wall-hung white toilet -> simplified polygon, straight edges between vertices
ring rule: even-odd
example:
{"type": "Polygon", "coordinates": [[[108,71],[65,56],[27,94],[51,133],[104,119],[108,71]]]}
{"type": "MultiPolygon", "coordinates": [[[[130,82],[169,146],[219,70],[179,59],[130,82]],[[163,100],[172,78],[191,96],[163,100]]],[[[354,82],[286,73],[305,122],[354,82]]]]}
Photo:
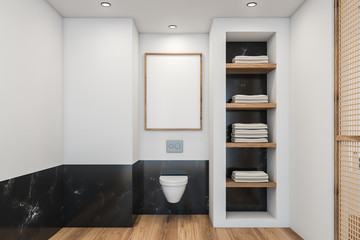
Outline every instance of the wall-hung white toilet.
{"type": "Polygon", "coordinates": [[[162,189],[167,201],[170,203],[176,203],[180,201],[186,188],[186,186],[188,182],[188,176],[184,175],[163,175],[159,177],[159,179],[162,189]]]}

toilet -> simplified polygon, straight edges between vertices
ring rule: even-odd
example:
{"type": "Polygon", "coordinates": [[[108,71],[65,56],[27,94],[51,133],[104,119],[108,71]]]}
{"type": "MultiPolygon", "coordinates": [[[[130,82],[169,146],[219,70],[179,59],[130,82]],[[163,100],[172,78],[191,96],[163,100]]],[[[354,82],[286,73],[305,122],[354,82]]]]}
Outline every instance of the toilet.
{"type": "Polygon", "coordinates": [[[166,199],[169,203],[176,203],[180,201],[186,188],[186,186],[188,182],[188,177],[186,172],[182,171],[165,171],[167,172],[163,172],[159,178],[159,181],[166,199]]]}

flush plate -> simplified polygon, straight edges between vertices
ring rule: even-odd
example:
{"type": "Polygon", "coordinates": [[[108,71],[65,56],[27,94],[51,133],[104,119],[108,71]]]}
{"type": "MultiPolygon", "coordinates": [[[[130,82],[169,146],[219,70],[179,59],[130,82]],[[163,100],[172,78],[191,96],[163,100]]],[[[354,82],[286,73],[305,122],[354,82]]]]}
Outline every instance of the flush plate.
{"type": "Polygon", "coordinates": [[[167,153],[182,153],[183,151],[183,140],[167,140],[166,143],[166,149],[167,153]]]}

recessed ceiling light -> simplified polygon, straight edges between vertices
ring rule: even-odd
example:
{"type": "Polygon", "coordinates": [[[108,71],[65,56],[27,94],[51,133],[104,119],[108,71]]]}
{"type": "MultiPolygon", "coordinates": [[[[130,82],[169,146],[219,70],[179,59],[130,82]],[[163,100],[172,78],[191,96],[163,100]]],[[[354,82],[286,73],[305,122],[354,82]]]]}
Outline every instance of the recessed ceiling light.
{"type": "Polygon", "coordinates": [[[178,27],[175,25],[169,25],[168,27],[171,29],[176,29],[178,27]]]}
{"type": "Polygon", "coordinates": [[[255,2],[248,2],[247,5],[249,7],[253,7],[257,6],[257,3],[255,2]]]}
{"type": "Polygon", "coordinates": [[[106,7],[110,7],[111,5],[111,3],[107,2],[101,2],[101,6],[106,7]]]}

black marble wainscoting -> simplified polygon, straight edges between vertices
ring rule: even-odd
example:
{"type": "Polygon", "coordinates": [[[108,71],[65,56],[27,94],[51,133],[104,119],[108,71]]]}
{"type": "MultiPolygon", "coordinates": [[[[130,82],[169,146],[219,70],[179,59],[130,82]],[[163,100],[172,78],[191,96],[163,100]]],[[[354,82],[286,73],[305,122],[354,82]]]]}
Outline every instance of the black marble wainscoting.
{"type": "Polygon", "coordinates": [[[64,165],[64,188],[63,192],[64,200],[64,227],[129,227],[133,226],[132,215],[132,165],[64,165]]]}
{"type": "Polygon", "coordinates": [[[209,172],[209,164],[208,160],[200,161],[150,161],[138,161],[133,166],[133,184],[134,200],[133,207],[134,214],[208,214],[209,172]],[[160,173],[167,170],[179,170],[186,171],[189,177],[187,186],[183,196],[179,203],[173,204],[167,202],[161,188],[159,181],[160,173]]]}
{"type": "Polygon", "coordinates": [[[0,182],[0,239],[9,240],[43,240],[48,239],[62,227],[62,179],[63,167],[60,166],[0,182]]]}

